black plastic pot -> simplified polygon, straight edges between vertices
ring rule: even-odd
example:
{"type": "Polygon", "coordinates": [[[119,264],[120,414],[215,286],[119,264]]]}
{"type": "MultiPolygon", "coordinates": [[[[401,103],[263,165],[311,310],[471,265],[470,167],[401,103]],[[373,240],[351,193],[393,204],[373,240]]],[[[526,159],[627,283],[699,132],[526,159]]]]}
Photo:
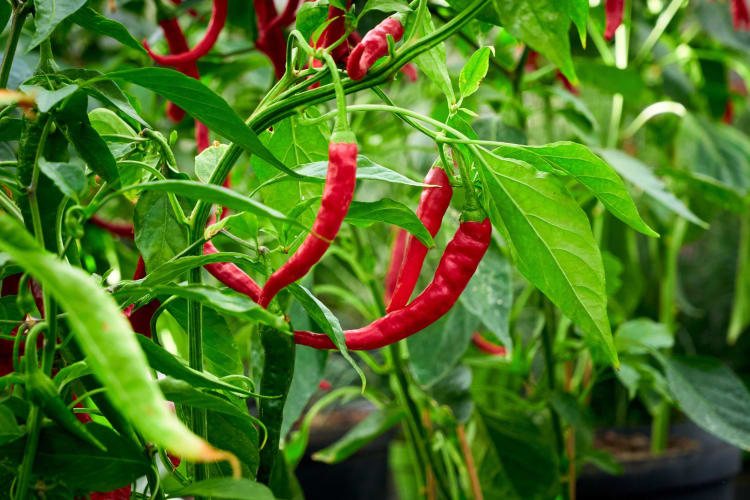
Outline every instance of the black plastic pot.
{"type": "Polygon", "coordinates": [[[389,497],[390,488],[388,466],[388,446],[393,436],[393,431],[382,435],[359,450],[345,461],[332,465],[311,460],[311,454],[328,446],[344,435],[348,428],[322,429],[311,431],[310,441],[306,454],[300,462],[295,473],[304,493],[306,500],[383,500],[389,497]]]}
{"type": "MultiPolygon", "coordinates": [[[[697,449],[676,456],[653,458],[622,463],[625,473],[617,477],[586,467],[577,482],[578,500],[596,499],[621,500],[735,500],[734,479],[741,469],[741,450],[708,434],[693,424],[679,424],[673,426],[670,432],[671,436],[691,439],[697,443],[697,449]]],[[[617,430],[624,434],[639,432],[648,434],[648,429],[617,430]]]]}

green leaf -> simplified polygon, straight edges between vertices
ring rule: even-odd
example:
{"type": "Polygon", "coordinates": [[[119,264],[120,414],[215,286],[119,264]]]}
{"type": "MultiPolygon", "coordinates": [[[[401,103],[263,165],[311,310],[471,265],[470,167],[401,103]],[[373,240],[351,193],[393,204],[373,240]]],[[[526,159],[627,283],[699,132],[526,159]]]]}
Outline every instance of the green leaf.
{"type": "Polygon", "coordinates": [[[118,79],[127,81],[146,88],[173,102],[211,130],[223,136],[252,153],[291,175],[296,175],[277,159],[273,155],[261,142],[252,130],[223,99],[197,80],[170,69],[151,67],[117,71],[104,75],[109,79],[118,79]]]}
{"type": "Polygon", "coordinates": [[[727,342],[731,345],[733,345],[747,326],[750,325],[750,215],[746,214],[741,220],[740,235],[740,242],[738,250],[738,260],[736,272],[734,296],[731,316],[727,336],[727,342]]]}
{"type": "MultiPolygon", "coordinates": [[[[93,82],[88,82],[83,90],[93,97],[118,109],[127,116],[131,118],[145,127],[151,126],[139,115],[123,92],[115,82],[110,80],[97,80],[93,82]]],[[[73,80],[77,80],[81,85],[86,81],[102,77],[102,73],[98,71],[84,68],[70,68],[59,72],[61,74],[73,80]]]]}
{"type": "Polygon", "coordinates": [[[140,196],[134,212],[135,243],[144,259],[147,269],[158,267],[167,262],[184,249],[188,244],[186,228],[177,220],[167,195],[159,192],[146,192],[140,196]]]}
{"type": "Polygon", "coordinates": [[[283,214],[259,202],[253,200],[235,191],[215,185],[203,184],[197,181],[179,180],[166,180],[138,184],[138,189],[150,191],[165,192],[171,192],[189,199],[199,200],[226,207],[238,211],[246,211],[272,219],[293,224],[300,225],[297,221],[290,219],[283,214]]]}
{"type": "MultiPolygon", "coordinates": [[[[106,390],[107,398],[145,438],[188,460],[204,457],[203,453],[210,450],[205,442],[191,432],[169,411],[156,383],[151,377],[145,357],[129,324],[111,297],[86,273],[61,261],[54,255],[40,248],[32,237],[12,216],[0,214],[0,250],[9,253],[14,260],[47,289],[67,314],[66,319],[95,376],[106,390]]],[[[85,467],[89,472],[99,469],[85,467]]]]}
{"type": "Polygon", "coordinates": [[[0,29],[4,29],[8,22],[11,16],[12,12],[12,8],[8,0],[0,0],[0,29]]]}
{"type": "Polygon", "coordinates": [[[532,168],[509,162],[488,154],[483,154],[487,163],[480,162],[480,173],[495,211],[490,211],[494,227],[505,227],[513,249],[513,255],[520,272],[538,288],[587,334],[601,344],[613,365],[618,363],[607,314],[604,270],[600,253],[595,241],[586,215],[567,191],[551,175],[544,176],[532,168]]]}
{"type": "Polygon", "coordinates": [[[295,283],[287,288],[305,310],[312,320],[331,340],[338,349],[342,355],[354,369],[361,378],[363,391],[366,383],[365,375],[353,359],[350,354],[346,345],[345,336],[338,319],[332,312],[307,289],[300,285],[295,283]]]}
{"type": "Polygon", "coordinates": [[[512,353],[513,343],[509,329],[509,315],[513,300],[512,272],[510,263],[496,247],[491,247],[480,263],[474,275],[461,295],[459,300],[463,307],[472,314],[507,348],[508,352],[512,353]]]}
{"type": "Polygon", "coordinates": [[[153,340],[138,334],[137,338],[151,367],[164,375],[190,383],[192,386],[209,389],[220,390],[240,394],[247,396],[253,396],[253,393],[242,388],[226,382],[207,372],[198,371],[189,367],[187,361],[168,351],[154,342],[153,340]]]}
{"type": "Polygon", "coordinates": [[[86,188],[86,183],[85,170],[83,166],[71,163],[53,162],[49,162],[40,157],[38,162],[40,170],[53,181],[63,194],[77,201],[79,194],[86,188]]]}
{"type": "Polygon", "coordinates": [[[640,101],[646,89],[640,72],[633,68],[621,69],[614,66],[607,65],[597,59],[591,58],[576,58],[575,63],[575,68],[581,82],[593,87],[607,95],[622,94],[627,101],[640,101]]]}
{"type": "Polygon", "coordinates": [[[675,339],[665,324],[655,322],[647,318],[638,318],[624,323],[619,326],[615,335],[615,346],[619,352],[627,352],[631,354],[645,354],[652,350],[667,349],[672,347],[675,339]]]}
{"type": "Polygon", "coordinates": [[[114,134],[137,138],[138,136],[131,126],[121,118],[114,112],[106,108],[96,108],[89,113],[89,117],[92,127],[100,134],[114,134]]]}
{"type": "MultiPolygon", "coordinates": [[[[254,425],[248,425],[245,419],[231,416],[213,411],[207,410],[208,436],[210,442],[223,449],[233,452],[241,460],[243,477],[255,477],[259,463],[259,432],[254,425]]],[[[230,476],[232,472],[227,463],[210,464],[210,476],[230,476]]]]}
{"type": "Polygon", "coordinates": [[[559,142],[542,146],[519,146],[507,145],[498,148],[494,151],[504,157],[523,161],[541,171],[553,172],[557,169],[571,176],[594,194],[611,213],[634,229],[649,236],[659,236],[642,219],[624,184],[613,168],[583,145],[570,142],[559,142]]]}
{"type": "Polygon", "coordinates": [[[386,408],[374,411],[350,430],[340,439],[331,445],[313,454],[312,459],[330,464],[340,463],[350,457],[361,448],[371,442],[394,426],[406,416],[401,408],[386,408]]]}
{"type": "Polygon", "coordinates": [[[27,51],[30,51],[38,46],[42,42],[48,38],[59,24],[86,4],[86,0],[34,0],[34,6],[35,12],[34,16],[35,24],[35,29],[31,39],[27,47],[27,51]]]}
{"type": "Polygon", "coordinates": [[[691,420],[708,432],[728,442],[744,449],[750,448],[750,421],[746,418],[750,411],[750,394],[743,383],[732,370],[718,360],[711,358],[694,356],[690,357],[682,357],[674,356],[665,361],[666,373],[670,390],[683,410],[691,420]]]}
{"type": "Polygon", "coordinates": [[[750,200],[737,190],[735,186],[728,185],[710,176],[696,172],[677,169],[661,169],[658,173],[685,182],[692,195],[701,197],[705,200],[722,208],[723,209],[737,213],[744,213],[748,206],[750,200]]]}
{"type": "Polygon", "coordinates": [[[174,498],[196,496],[238,500],[274,500],[274,497],[270,490],[264,485],[248,479],[234,479],[229,477],[209,479],[192,484],[182,489],[170,493],[169,497],[174,498]]]}
{"type": "MultiPolygon", "coordinates": [[[[456,99],[446,62],[446,48],[444,42],[441,42],[428,51],[417,56],[414,61],[422,72],[426,74],[438,88],[445,95],[449,105],[455,104],[456,99]]],[[[422,20],[422,26],[415,26],[414,34],[419,37],[434,33],[436,29],[433,22],[426,3],[420,3],[419,9],[422,11],[416,14],[417,18],[422,20]]],[[[408,35],[404,37],[408,39],[408,35]]]]}
{"type": "Polygon", "coordinates": [[[150,293],[156,296],[160,295],[175,296],[198,302],[219,312],[255,323],[259,322],[273,327],[282,331],[288,331],[288,325],[282,317],[268,311],[246,296],[230,289],[221,289],[203,285],[194,285],[181,284],[179,285],[159,285],[141,289],[135,288],[128,291],[135,293],[150,293]]]}
{"type": "Polygon", "coordinates": [[[3,405],[0,405],[0,445],[4,445],[17,439],[25,434],[25,429],[19,426],[13,413],[9,408],[3,405]]]}
{"type": "Polygon", "coordinates": [[[362,10],[358,13],[358,18],[361,18],[367,11],[376,10],[388,13],[399,12],[409,12],[411,9],[407,3],[397,0],[368,0],[362,10]]]}
{"type": "MultiPolygon", "coordinates": [[[[311,396],[318,390],[320,382],[323,378],[329,352],[300,345],[296,346],[295,362],[292,380],[283,411],[283,419],[280,434],[283,438],[297,421],[304,410],[311,396]]],[[[296,329],[304,328],[292,319],[296,329]]]]}
{"type": "Polygon", "coordinates": [[[297,12],[295,26],[306,40],[309,40],[316,29],[326,21],[329,5],[327,0],[317,0],[319,1],[303,2],[297,12]]]}
{"type": "Polygon", "coordinates": [[[652,173],[648,167],[635,158],[617,150],[601,150],[601,154],[608,163],[613,166],[616,171],[626,179],[668,209],[687,220],[703,228],[707,228],[708,224],[699,218],[681,201],[671,192],[667,189],[662,180],[652,173]]]}
{"type": "Polygon", "coordinates": [[[195,173],[199,180],[204,183],[208,183],[221,158],[230,146],[225,144],[221,144],[217,146],[211,146],[202,151],[195,159],[195,173]]]}
{"type": "Polygon", "coordinates": [[[124,25],[117,21],[108,18],[102,15],[93,9],[87,6],[78,10],[71,16],[71,20],[85,29],[114,39],[127,46],[145,54],[146,52],[140,43],[132,36],[124,25]]]}
{"type": "MultiPolygon", "coordinates": [[[[570,47],[568,34],[570,23],[569,15],[560,8],[559,0],[493,0],[492,4],[503,26],[510,34],[526,43],[536,51],[541,53],[557,66],[570,81],[575,84],[577,79],[570,52],[570,47]]],[[[468,0],[462,0],[461,5],[468,4],[468,0]]]]}
{"type": "Polygon", "coordinates": [[[468,347],[471,338],[479,324],[479,320],[460,305],[455,305],[447,314],[431,325],[406,339],[409,353],[409,362],[412,373],[417,383],[423,386],[429,386],[439,380],[456,364],[468,347]]]}
{"type": "Polygon", "coordinates": [[[351,224],[361,227],[368,227],[377,222],[381,222],[402,228],[412,234],[422,243],[429,248],[434,247],[434,242],[429,232],[421,221],[411,209],[402,203],[386,198],[373,202],[363,202],[353,201],[350,206],[345,221],[351,224]]]}
{"type": "Polygon", "coordinates": [[[581,42],[584,48],[586,47],[586,36],[587,24],[589,13],[589,0],[565,0],[566,4],[566,8],[571,21],[575,24],[578,31],[581,42]]]}
{"type": "Polygon", "coordinates": [[[73,84],[64,86],[55,90],[50,90],[38,85],[28,85],[24,84],[19,88],[24,92],[36,96],[35,99],[39,111],[43,112],[47,112],[60,102],[78,90],[78,85],[73,84]]]}
{"type": "Polygon", "coordinates": [[[174,403],[199,408],[210,410],[220,413],[239,418],[244,420],[246,425],[252,426],[257,420],[249,414],[243,403],[242,407],[236,405],[228,399],[224,397],[199,390],[195,388],[188,382],[167,377],[159,378],[159,386],[166,398],[174,403]]]}
{"type": "Polygon", "coordinates": [[[489,59],[493,54],[494,51],[492,47],[485,46],[476,50],[461,70],[459,78],[459,88],[462,98],[468,97],[477,91],[487,73],[489,66],[489,59]]]}

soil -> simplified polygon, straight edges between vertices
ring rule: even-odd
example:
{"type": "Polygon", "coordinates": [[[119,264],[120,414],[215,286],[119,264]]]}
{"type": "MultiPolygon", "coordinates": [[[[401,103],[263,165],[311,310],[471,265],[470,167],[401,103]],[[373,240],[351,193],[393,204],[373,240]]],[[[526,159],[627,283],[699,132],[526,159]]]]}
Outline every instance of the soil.
{"type": "MultiPolygon", "coordinates": [[[[612,431],[607,431],[597,435],[594,444],[595,448],[605,451],[611,454],[620,463],[645,460],[653,458],[650,449],[650,437],[642,433],[623,434],[612,431]]],[[[691,453],[695,451],[699,448],[699,442],[685,437],[670,437],[662,457],[675,457],[691,453]]]]}

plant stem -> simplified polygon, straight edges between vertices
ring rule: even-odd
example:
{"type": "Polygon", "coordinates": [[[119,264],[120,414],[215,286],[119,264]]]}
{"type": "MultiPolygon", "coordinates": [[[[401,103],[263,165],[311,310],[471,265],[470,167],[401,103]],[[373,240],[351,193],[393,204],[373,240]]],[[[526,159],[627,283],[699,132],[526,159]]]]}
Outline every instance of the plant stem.
{"type": "Polygon", "coordinates": [[[42,415],[39,407],[35,404],[31,404],[27,420],[27,438],[22,461],[18,477],[16,496],[15,500],[26,500],[28,492],[30,478],[33,467],[40,434],[42,419],[42,415]]]}
{"type": "Polygon", "coordinates": [[[682,5],[685,3],[684,0],[672,0],[665,10],[659,16],[653,29],[648,36],[639,50],[634,61],[637,64],[643,61],[656,44],[682,5]]]}
{"type": "MultiPolygon", "coordinates": [[[[545,320],[545,325],[541,332],[548,389],[551,393],[555,392],[557,387],[556,370],[553,345],[552,345],[555,333],[555,314],[553,304],[545,297],[543,296],[545,320]]],[[[553,407],[549,404],[549,408],[558,457],[563,457],[565,453],[565,445],[563,437],[562,423],[559,416],[553,407]]],[[[567,490],[561,488],[564,498],[567,498],[567,490]]]]}
{"type": "Polygon", "coordinates": [[[14,7],[12,18],[11,25],[3,55],[2,63],[0,66],[0,88],[6,88],[8,83],[11,69],[21,32],[26,18],[29,12],[29,8],[24,4],[14,7]]]}
{"type": "Polygon", "coordinates": [[[750,215],[746,214],[741,217],[739,252],[737,260],[735,289],[733,301],[733,305],[729,327],[727,341],[730,345],[734,344],[741,333],[750,316],[750,311],[747,310],[750,304],[750,215]]]}

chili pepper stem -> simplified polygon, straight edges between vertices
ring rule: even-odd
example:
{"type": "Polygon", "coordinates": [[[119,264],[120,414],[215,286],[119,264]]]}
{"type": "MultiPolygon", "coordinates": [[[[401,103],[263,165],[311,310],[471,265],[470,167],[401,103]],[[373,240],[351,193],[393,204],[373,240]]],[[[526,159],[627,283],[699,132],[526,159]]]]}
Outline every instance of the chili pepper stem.
{"type": "Polygon", "coordinates": [[[332,80],[334,85],[337,109],[337,116],[334,131],[334,135],[343,134],[349,134],[352,138],[331,139],[337,142],[355,142],[355,138],[351,133],[349,128],[345,94],[336,65],[330,53],[326,50],[321,53],[330,71],[332,80]]]}
{"type": "Polygon", "coordinates": [[[0,66],[0,88],[6,88],[8,83],[11,68],[14,58],[20,36],[26,17],[30,12],[30,7],[26,3],[14,6],[10,30],[8,36],[3,54],[2,64],[0,66]]]}

